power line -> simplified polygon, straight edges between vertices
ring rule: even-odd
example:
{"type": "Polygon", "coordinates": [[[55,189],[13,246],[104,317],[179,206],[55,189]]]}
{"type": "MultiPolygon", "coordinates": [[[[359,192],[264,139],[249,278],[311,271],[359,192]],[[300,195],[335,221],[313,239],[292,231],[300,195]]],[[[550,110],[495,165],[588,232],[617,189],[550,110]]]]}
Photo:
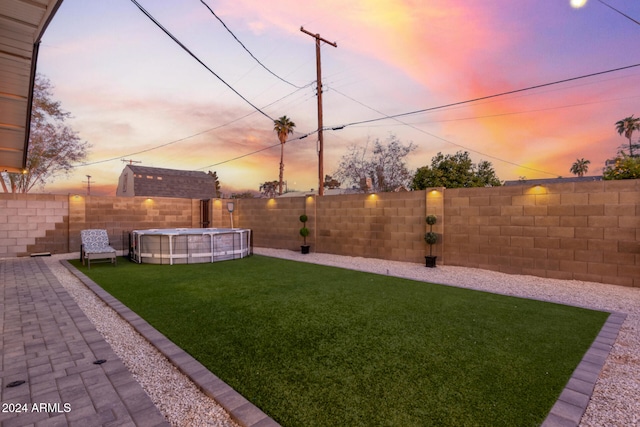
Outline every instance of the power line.
{"type": "MultiPolygon", "coordinates": [[[[400,125],[411,127],[417,130],[422,130],[414,126],[417,125],[435,123],[441,123],[473,120],[489,118],[493,118],[524,114],[571,108],[590,105],[598,104],[606,102],[623,101],[639,98],[640,95],[635,95],[626,97],[607,99],[596,101],[562,105],[551,107],[517,111],[509,111],[501,113],[453,118],[447,119],[432,120],[408,123],[395,119],[400,125]]],[[[364,106],[382,114],[378,111],[369,107],[350,97],[341,93],[337,89],[332,89],[336,92],[364,106]]],[[[375,127],[382,127],[387,125],[379,124],[375,127]]]]}
{"type": "Polygon", "coordinates": [[[252,103],[210,68],[170,32],[145,9],[135,0],[131,0],[140,10],[142,12],[159,28],[186,52],[218,79],[242,99],[260,113],[272,121],[275,120],[266,113],[252,103]]]}
{"type": "MultiPolygon", "coordinates": [[[[324,130],[340,130],[345,127],[385,120],[392,119],[442,141],[486,157],[519,167],[553,176],[559,176],[556,174],[528,167],[484,153],[469,148],[433,134],[397,119],[400,117],[422,112],[431,111],[497,97],[506,95],[558,84],[627,69],[640,66],[640,64],[636,64],[628,66],[557,81],[492,95],[454,103],[441,106],[428,108],[414,112],[391,115],[387,115],[360,102],[343,94],[334,88],[331,88],[338,93],[384,116],[385,117],[346,124],[341,126],[324,127],[324,130]]],[[[279,146],[281,144],[277,144],[230,159],[200,168],[201,169],[209,168],[233,161],[279,146]]],[[[82,165],[85,166],[120,159],[121,157],[82,165]]],[[[316,132],[312,132],[297,138],[290,140],[290,142],[304,138],[316,132]]],[[[155,147],[158,148],[192,137],[192,136],[155,147]]],[[[127,154],[130,156],[153,150],[149,149],[137,153],[127,154]]]]}
{"type": "Polygon", "coordinates": [[[627,66],[589,74],[571,78],[556,81],[552,82],[504,92],[500,93],[447,104],[439,106],[426,108],[418,110],[386,116],[381,118],[371,119],[348,123],[327,128],[334,130],[343,129],[344,127],[390,119],[419,114],[427,112],[441,109],[475,102],[479,101],[532,90],[568,82],[596,76],[628,69],[640,66],[640,63],[627,66]]]}
{"type": "Polygon", "coordinates": [[[626,18],[630,20],[636,24],[640,25],[640,22],[633,18],[629,16],[617,9],[612,6],[601,0],[598,0],[600,3],[604,5],[618,13],[626,18]]]}
{"type": "MultiPolygon", "coordinates": [[[[257,111],[253,111],[249,113],[223,124],[182,138],[158,145],[141,151],[130,153],[120,156],[79,165],[72,167],[81,167],[110,162],[112,161],[119,160],[123,157],[129,157],[148,152],[181,142],[204,134],[230,125],[254,114],[257,111]]],[[[263,108],[269,107],[289,97],[303,89],[310,86],[315,82],[311,82],[301,89],[298,89],[264,106],[263,108]]]]}
{"type": "MultiPolygon", "coordinates": [[[[228,163],[252,155],[280,146],[282,144],[279,143],[248,153],[239,156],[206,166],[196,169],[200,170],[214,167],[223,164],[228,163]]],[[[319,131],[315,130],[310,132],[298,137],[286,141],[290,143],[297,140],[301,140],[319,131]]]]}
{"type": "Polygon", "coordinates": [[[222,20],[211,8],[204,0],[200,0],[201,2],[210,12],[223,26],[231,35],[242,47],[259,65],[272,75],[283,82],[288,84],[299,89],[304,88],[294,84],[281,77],[272,71],[268,68],[257,58],[253,54],[238,38],[227,26],[222,20]]]}
{"type": "MultiPolygon", "coordinates": [[[[433,134],[411,124],[402,121],[394,117],[388,116],[388,117],[404,125],[412,128],[420,132],[428,135],[434,138],[477,154],[515,166],[525,169],[553,176],[559,176],[556,174],[529,167],[484,153],[475,150],[433,134]]],[[[387,115],[378,110],[368,106],[365,104],[357,100],[346,95],[334,88],[332,89],[337,92],[337,93],[371,110],[383,115],[387,115]]]]}

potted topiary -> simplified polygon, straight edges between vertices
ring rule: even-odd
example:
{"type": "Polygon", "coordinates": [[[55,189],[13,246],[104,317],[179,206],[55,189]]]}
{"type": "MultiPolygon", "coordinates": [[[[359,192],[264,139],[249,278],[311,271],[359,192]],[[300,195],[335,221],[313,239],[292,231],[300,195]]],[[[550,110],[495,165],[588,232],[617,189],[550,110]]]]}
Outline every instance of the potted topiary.
{"type": "Polygon", "coordinates": [[[299,230],[300,235],[303,237],[304,241],[303,245],[301,245],[301,253],[304,254],[308,254],[310,246],[306,244],[306,237],[310,234],[309,230],[306,226],[306,221],[307,223],[308,218],[306,214],[302,214],[299,218],[299,220],[303,223],[303,227],[299,230]]]}
{"type": "Polygon", "coordinates": [[[425,242],[429,245],[429,255],[425,257],[426,267],[432,268],[436,267],[436,262],[437,256],[433,256],[432,252],[433,246],[437,241],[438,237],[436,233],[432,231],[432,226],[436,223],[437,219],[435,215],[430,215],[426,217],[426,222],[429,226],[429,232],[425,233],[424,238],[425,242]]]}

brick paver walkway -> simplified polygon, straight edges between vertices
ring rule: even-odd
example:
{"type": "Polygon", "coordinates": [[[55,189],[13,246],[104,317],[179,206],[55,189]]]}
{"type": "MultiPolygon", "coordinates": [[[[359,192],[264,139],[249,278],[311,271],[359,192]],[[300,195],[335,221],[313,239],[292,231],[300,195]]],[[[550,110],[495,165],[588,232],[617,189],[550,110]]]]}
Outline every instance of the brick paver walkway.
{"type": "Polygon", "coordinates": [[[151,426],[170,426],[154,404],[101,335],[43,262],[37,258],[17,258],[0,260],[0,377],[0,423],[3,427],[26,426],[151,426]],[[100,359],[106,362],[96,364],[100,359]]]}

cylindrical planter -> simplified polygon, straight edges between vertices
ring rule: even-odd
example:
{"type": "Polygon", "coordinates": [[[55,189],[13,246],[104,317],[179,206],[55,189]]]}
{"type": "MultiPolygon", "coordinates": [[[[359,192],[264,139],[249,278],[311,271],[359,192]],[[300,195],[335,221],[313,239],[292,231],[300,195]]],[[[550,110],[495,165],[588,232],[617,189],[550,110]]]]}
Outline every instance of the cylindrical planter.
{"type": "Polygon", "coordinates": [[[436,262],[437,256],[425,256],[425,263],[426,267],[433,268],[437,267],[436,266],[436,262]]]}
{"type": "Polygon", "coordinates": [[[301,253],[304,254],[308,254],[310,249],[310,246],[308,245],[301,245],[301,253]]]}

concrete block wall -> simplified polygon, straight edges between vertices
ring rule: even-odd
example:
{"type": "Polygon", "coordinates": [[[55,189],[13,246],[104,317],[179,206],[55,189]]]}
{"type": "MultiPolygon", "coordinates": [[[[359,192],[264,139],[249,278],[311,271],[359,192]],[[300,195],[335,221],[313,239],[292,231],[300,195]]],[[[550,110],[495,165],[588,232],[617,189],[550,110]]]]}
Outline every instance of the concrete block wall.
{"type": "Polygon", "coordinates": [[[75,252],[80,250],[80,230],[93,228],[106,229],[112,246],[118,250],[128,249],[128,233],[135,229],[160,228],[187,228],[200,226],[200,200],[173,198],[117,197],[102,197],[69,195],[69,252],[75,252]]]}
{"type": "Polygon", "coordinates": [[[50,195],[12,194],[0,193],[0,258],[7,257],[23,256],[33,252],[51,251],[64,252],[66,248],[66,241],[55,237],[65,232],[68,227],[68,200],[66,195],[50,195]]]}
{"type": "MultiPolygon", "coordinates": [[[[428,228],[424,217],[433,213],[439,218],[434,230],[441,238],[434,248],[440,265],[456,265],[553,278],[596,281],[627,286],[640,286],[640,180],[556,184],[536,187],[525,186],[461,189],[440,188],[404,193],[361,194],[337,196],[234,200],[233,223],[235,227],[252,229],[253,246],[299,250],[303,240],[299,234],[301,214],[306,213],[311,234],[307,239],[312,251],[422,263],[429,250],[422,237],[428,228]]],[[[187,227],[200,227],[200,200],[182,199],[0,194],[0,257],[23,256],[38,252],[78,252],[80,245],[80,230],[87,228],[107,228],[113,247],[125,250],[128,244],[127,233],[133,229],[187,227]]],[[[211,204],[211,227],[226,228],[232,226],[226,200],[214,199],[211,204]]]]}
{"type": "Polygon", "coordinates": [[[97,197],[72,195],[30,194],[2,194],[0,196],[0,258],[5,257],[27,256],[39,252],[61,253],[79,252],[80,248],[80,230],[90,228],[101,228],[107,230],[112,246],[119,250],[126,250],[128,246],[128,232],[137,228],[199,227],[200,215],[200,200],[166,198],[97,197]]]}
{"type": "Polygon", "coordinates": [[[516,274],[528,274],[543,277],[594,281],[629,286],[640,286],[640,180],[571,183],[542,186],[524,186],[446,190],[444,213],[446,220],[444,233],[447,264],[481,268],[516,274]]]}
{"type": "MultiPolygon", "coordinates": [[[[417,262],[423,262],[428,249],[423,237],[428,228],[425,219],[428,212],[436,215],[439,220],[433,231],[441,234],[443,230],[443,188],[425,192],[385,193],[364,195],[360,194],[325,197],[310,196],[295,198],[255,199],[237,199],[234,215],[236,226],[253,229],[254,246],[298,250],[304,241],[298,232],[302,225],[298,217],[304,213],[308,216],[307,228],[311,231],[307,241],[313,251],[319,252],[417,262]]],[[[443,244],[437,244],[434,248],[434,255],[443,256],[443,244]]]]}
{"type": "MultiPolygon", "coordinates": [[[[312,234],[307,239],[307,243],[314,244],[314,229],[313,225],[315,218],[312,208],[314,197],[299,197],[295,198],[249,199],[235,199],[234,222],[235,227],[247,228],[252,230],[254,246],[271,248],[299,250],[303,240],[299,233],[302,224],[299,220],[300,215],[306,213],[309,218],[307,225],[312,234]]],[[[225,212],[221,215],[223,227],[229,227],[230,221],[225,201],[223,200],[221,209],[225,212]]]]}
{"type": "MultiPolygon", "coordinates": [[[[362,195],[358,194],[345,196],[317,199],[317,231],[316,250],[320,252],[404,261],[423,262],[427,249],[424,237],[427,227],[426,221],[427,203],[426,192],[406,192],[404,193],[386,193],[362,195]]],[[[441,219],[436,225],[434,231],[441,233],[442,216],[433,201],[432,212],[441,219]]],[[[436,245],[434,255],[442,256],[442,245],[436,245]]]]}

